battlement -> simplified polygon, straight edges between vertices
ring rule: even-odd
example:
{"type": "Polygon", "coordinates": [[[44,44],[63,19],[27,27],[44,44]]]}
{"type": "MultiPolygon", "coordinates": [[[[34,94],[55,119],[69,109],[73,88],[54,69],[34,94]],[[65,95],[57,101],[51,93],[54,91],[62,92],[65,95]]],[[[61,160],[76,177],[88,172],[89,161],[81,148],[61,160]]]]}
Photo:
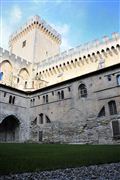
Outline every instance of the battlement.
{"type": "Polygon", "coordinates": [[[86,43],[82,45],[76,47],[68,50],[68,51],[61,52],[61,53],[49,58],[44,60],[41,62],[37,64],[39,70],[40,67],[41,71],[43,69],[45,69],[51,66],[54,66],[59,63],[65,63],[69,64],[69,60],[71,60],[78,56],[79,54],[80,59],[82,59],[84,60],[89,57],[95,56],[96,53],[97,55],[103,53],[107,51],[111,51],[111,47],[113,51],[116,47],[116,45],[119,46],[120,40],[120,34],[118,33],[112,33],[112,37],[104,36],[102,39],[102,41],[100,41],[97,39],[91,42],[86,43]]]}
{"type": "Polygon", "coordinates": [[[27,21],[25,25],[24,25],[18,30],[10,36],[9,43],[14,40],[15,40],[23,34],[29,31],[33,28],[35,28],[39,29],[49,36],[54,40],[58,42],[60,45],[61,41],[61,35],[54,29],[49,25],[47,24],[45,20],[42,19],[38,16],[34,16],[33,18],[27,21]]]}
{"type": "Polygon", "coordinates": [[[3,61],[3,59],[6,60],[11,60],[15,63],[16,63],[27,66],[31,64],[31,63],[24,59],[20,57],[15,55],[15,54],[12,53],[7,50],[4,49],[0,47],[0,57],[3,57],[1,58],[0,59],[0,61],[3,61]]]}

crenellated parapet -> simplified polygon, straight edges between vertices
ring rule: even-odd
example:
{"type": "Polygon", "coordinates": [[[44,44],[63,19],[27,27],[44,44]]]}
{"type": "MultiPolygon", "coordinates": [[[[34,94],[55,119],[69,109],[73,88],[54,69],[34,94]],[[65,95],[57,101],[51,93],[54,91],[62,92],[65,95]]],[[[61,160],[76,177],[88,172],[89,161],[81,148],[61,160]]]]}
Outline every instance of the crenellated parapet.
{"type": "Polygon", "coordinates": [[[35,28],[36,28],[43,32],[44,33],[59,44],[61,44],[61,35],[49,25],[45,22],[47,21],[45,21],[38,16],[35,16],[27,22],[26,23],[25,25],[21,27],[21,28],[11,35],[9,40],[9,44],[11,44],[11,42],[13,42],[17,40],[23,36],[27,33],[35,28]]]}
{"type": "Polygon", "coordinates": [[[28,61],[18,56],[17,56],[9,51],[4,49],[0,47],[0,58],[1,56],[0,61],[1,62],[4,60],[9,60],[13,62],[13,64],[19,64],[21,66],[25,66],[26,67],[32,64],[28,61]]]}
{"type": "Polygon", "coordinates": [[[118,54],[118,51],[120,51],[120,37],[119,33],[113,33],[111,38],[107,37],[109,36],[104,36],[102,39],[102,41],[97,40],[97,39],[93,41],[76,47],[63,52],[53,57],[51,57],[42,61],[42,62],[37,64],[38,68],[37,68],[41,75],[42,74],[43,74],[50,71],[56,71],[63,68],[64,69],[68,66],[79,66],[80,63],[85,64],[83,63],[88,63],[88,60],[91,64],[94,60],[96,61],[100,59],[104,59],[108,56],[110,55],[111,56],[114,54],[118,54]]]}

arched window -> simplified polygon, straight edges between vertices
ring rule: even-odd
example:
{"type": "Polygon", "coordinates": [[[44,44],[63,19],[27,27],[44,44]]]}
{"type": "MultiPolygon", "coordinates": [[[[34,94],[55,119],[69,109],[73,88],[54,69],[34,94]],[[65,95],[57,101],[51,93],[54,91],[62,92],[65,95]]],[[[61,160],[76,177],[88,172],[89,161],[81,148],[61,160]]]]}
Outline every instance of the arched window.
{"type": "Polygon", "coordinates": [[[81,84],[78,89],[79,89],[79,93],[80,97],[87,97],[87,89],[85,85],[86,84],[81,84]]]}
{"type": "Polygon", "coordinates": [[[109,111],[110,115],[112,115],[117,114],[117,110],[116,103],[113,99],[112,101],[108,102],[109,111]]]}
{"type": "Polygon", "coordinates": [[[64,91],[61,91],[61,99],[64,99],[64,91]]]}
{"type": "Polygon", "coordinates": [[[117,80],[117,85],[119,85],[120,87],[120,74],[119,74],[116,76],[117,80]]]}

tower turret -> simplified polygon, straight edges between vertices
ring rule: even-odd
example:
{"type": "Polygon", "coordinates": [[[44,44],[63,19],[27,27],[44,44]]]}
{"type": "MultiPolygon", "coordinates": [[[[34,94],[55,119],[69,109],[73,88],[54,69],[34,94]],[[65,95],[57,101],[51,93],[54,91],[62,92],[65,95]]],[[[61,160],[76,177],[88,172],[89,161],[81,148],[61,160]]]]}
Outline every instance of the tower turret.
{"type": "Polygon", "coordinates": [[[12,34],[9,40],[9,45],[11,53],[13,53],[23,58],[28,60],[29,62],[36,63],[40,62],[45,59],[55,55],[59,53],[60,51],[61,38],[60,34],[55,31],[54,29],[38,16],[35,16],[31,19],[22,27],[16,32],[12,34]]]}

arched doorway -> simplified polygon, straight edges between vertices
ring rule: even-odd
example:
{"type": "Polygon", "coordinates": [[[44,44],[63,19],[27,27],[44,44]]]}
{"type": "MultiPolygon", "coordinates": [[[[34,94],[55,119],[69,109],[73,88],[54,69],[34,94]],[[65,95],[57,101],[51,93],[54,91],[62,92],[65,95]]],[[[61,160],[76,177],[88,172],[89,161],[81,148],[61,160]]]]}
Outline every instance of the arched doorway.
{"type": "Polygon", "coordinates": [[[0,142],[14,142],[19,140],[19,123],[20,125],[19,121],[15,116],[11,115],[9,116],[7,116],[0,124],[0,142]]]}

